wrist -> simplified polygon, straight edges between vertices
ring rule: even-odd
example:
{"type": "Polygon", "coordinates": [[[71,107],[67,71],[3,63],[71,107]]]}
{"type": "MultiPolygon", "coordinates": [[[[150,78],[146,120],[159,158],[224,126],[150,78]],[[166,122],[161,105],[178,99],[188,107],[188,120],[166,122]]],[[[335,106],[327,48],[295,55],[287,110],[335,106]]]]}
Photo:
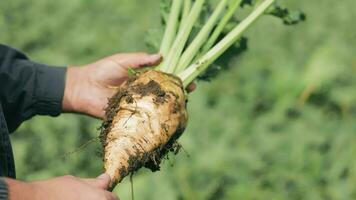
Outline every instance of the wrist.
{"type": "Polygon", "coordinates": [[[34,186],[32,184],[20,181],[7,178],[6,177],[5,181],[8,187],[8,199],[11,200],[21,200],[25,199],[32,200],[36,200],[38,195],[38,193],[34,186]]]}
{"type": "Polygon", "coordinates": [[[63,100],[62,105],[63,111],[69,113],[76,112],[80,112],[81,108],[79,102],[80,104],[79,96],[80,98],[80,92],[78,86],[79,85],[84,81],[81,75],[83,74],[83,68],[81,67],[67,67],[67,72],[65,84],[65,88],[63,100]]]}

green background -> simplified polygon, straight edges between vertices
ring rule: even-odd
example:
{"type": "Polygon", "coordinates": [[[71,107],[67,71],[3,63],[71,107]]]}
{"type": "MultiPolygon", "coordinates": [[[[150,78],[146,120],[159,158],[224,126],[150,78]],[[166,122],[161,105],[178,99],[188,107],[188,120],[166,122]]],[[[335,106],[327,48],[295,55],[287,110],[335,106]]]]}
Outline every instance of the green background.
{"type": "MultiPolygon", "coordinates": [[[[180,141],[186,151],[165,162],[161,171],[153,174],[147,170],[142,170],[134,176],[134,192],[137,200],[164,199],[168,200],[191,199],[242,199],[246,200],[259,199],[336,199],[341,200],[356,199],[356,23],[356,0],[333,1],[290,0],[286,4],[306,12],[308,20],[298,26],[286,27],[273,17],[263,17],[246,34],[250,40],[249,51],[231,62],[231,69],[223,73],[211,83],[199,83],[197,91],[190,95],[189,109],[190,115],[189,127],[180,141]]],[[[34,60],[53,65],[81,65],[118,52],[146,51],[144,38],[150,28],[159,27],[159,0],[63,0],[59,1],[39,0],[0,0],[0,42],[13,46],[25,52],[34,60]]],[[[68,154],[99,134],[100,121],[82,116],[67,114],[57,118],[36,117],[22,125],[12,137],[17,166],[18,179],[35,180],[70,174],[83,177],[95,177],[102,172],[102,161],[98,155],[99,143],[93,143],[72,154],[68,154]]],[[[130,183],[128,179],[117,187],[116,191],[123,200],[131,198],[130,183]]]]}

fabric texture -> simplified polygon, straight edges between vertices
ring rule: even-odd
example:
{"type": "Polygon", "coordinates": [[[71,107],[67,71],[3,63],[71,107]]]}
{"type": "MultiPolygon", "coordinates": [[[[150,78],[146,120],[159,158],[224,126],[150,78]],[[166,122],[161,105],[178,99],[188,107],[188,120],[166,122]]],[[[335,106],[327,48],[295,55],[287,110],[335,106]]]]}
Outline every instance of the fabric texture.
{"type": "Polygon", "coordinates": [[[6,183],[4,179],[0,178],[0,200],[8,200],[8,188],[6,183]]]}
{"type": "Polygon", "coordinates": [[[62,67],[49,66],[31,61],[21,52],[5,45],[0,45],[0,176],[16,178],[14,161],[9,134],[13,132],[25,121],[36,115],[43,115],[58,116],[61,112],[65,83],[66,68],[62,67]]]}

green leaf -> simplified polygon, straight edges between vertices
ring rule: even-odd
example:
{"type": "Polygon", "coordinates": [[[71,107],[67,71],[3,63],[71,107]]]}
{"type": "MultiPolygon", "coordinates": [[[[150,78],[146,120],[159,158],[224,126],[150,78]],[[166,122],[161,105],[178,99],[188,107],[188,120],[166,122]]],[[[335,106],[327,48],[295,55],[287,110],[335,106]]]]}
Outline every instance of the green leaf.
{"type": "Polygon", "coordinates": [[[162,20],[163,25],[164,23],[165,25],[168,20],[168,17],[169,15],[172,2],[172,0],[161,0],[160,4],[160,8],[162,20]]]}
{"type": "Polygon", "coordinates": [[[145,39],[145,43],[147,47],[150,52],[158,52],[160,48],[161,41],[163,36],[163,29],[158,28],[156,29],[151,29],[147,31],[145,39]]]}
{"type": "Polygon", "coordinates": [[[136,70],[130,67],[128,69],[128,73],[129,77],[132,77],[137,75],[138,73],[136,70]]]}
{"type": "Polygon", "coordinates": [[[246,5],[248,5],[252,6],[253,4],[253,0],[243,0],[240,5],[242,8],[246,5]]]}
{"type": "Polygon", "coordinates": [[[215,62],[210,66],[209,67],[205,73],[198,77],[198,80],[206,81],[210,81],[220,74],[220,72],[230,69],[231,64],[232,60],[238,57],[248,50],[248,40],[246,37],[242,37],[237,43],[228,50],[215,62]]]}
{"type": "Polygon", "coordinates": [[[276,3],[276,4],[273,5],[267,13],[278,18],[282,19],[282,20],[285,25],[294,25],[306,20],[306,14],[300,11],[288,11],[290,10],[286,8],[276,3]]]}

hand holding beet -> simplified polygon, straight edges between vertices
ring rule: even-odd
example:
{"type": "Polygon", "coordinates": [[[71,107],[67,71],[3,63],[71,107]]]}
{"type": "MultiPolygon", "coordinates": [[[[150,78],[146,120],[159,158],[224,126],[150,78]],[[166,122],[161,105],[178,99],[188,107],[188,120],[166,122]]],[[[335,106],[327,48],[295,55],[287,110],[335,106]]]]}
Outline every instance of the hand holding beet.
{"type": "Polygon", "coordinates": [[[130,68],[134,69],[146,66],[153,66],[160,63],[162,58],[159,54],[151,55],[144,53],[133,53],[131,54],[117,54],[103,59],[88,65],[77,67],[69,67],[67,71],[67,75],[64,99],[63,100],[63,110],[66,112],[73,112],[85,114],[99,118],[103,118],[105,114],[105,109],[108,103],[108,99],[116,93],[117,89],[128,77],[128,69],[130,68]]]}
{"type": "Polygon", "coordinates": [[[286,9],[278,5],[275,0],[250,1],[236,0],[220,0],[216,7],[205,0],[197,0],[193,2],[189,0],[162,0],[163,4],[171,8],[163,19],[165,29],[159,52],[164,58],[162,64],[160,56],[132,55],[127,58],[118,55],[118,58],[110,57],[81,69],[91,71],[82,73],[91,75],[83,76],[79,69],[69,69],[68,82],[74,82],[81,87],[65,90],[68,98],[64,100],[64,108],[70,111],[77,111],[100,117],[104,116],[103,109],[107,98],[111,96],[101,130],[101,140],[104,151],[104,165],[106,173],[111,176],[111,188],[126,176],[143,167],[158,170],[161,159],[170,151],[175,149],[177,145],[176,141],[183,132],[186,126],[188,117],[186,109],[187,96],[185,90],[191,83],[209,70],[222,55],[242,39],[242,34],[258,19],[266,14],[281,18],[286,25],[294,24],[305,19],[304,15],[293,15],[286,9]],[[238,8],[243,8],[247,5],[251,5],[255,8],[241,21],[234,19],[234,14],[238,8]],[[137,71],[133,69],[140,66],[153,65],[160,63],[158,67],[137,71]],[[133,77],[127,80],[127,71],[133,72],[133,77]],[[194,30],[196,23],[201,25],[199,30],[194,30]],[[203,9],[209,5],[212,9],[203,9]],[[78,74],[72,77],[71,74],[78,74]],[[229,24],[231,20],[233,25],[229,24]]]}

